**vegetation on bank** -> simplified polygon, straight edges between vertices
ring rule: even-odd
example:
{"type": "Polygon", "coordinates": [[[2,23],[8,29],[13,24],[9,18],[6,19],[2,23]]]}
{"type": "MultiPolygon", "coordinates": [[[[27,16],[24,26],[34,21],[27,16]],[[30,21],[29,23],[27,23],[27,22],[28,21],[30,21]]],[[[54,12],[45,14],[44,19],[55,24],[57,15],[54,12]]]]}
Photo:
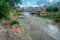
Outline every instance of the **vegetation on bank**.
{"type": "Polygon", "coordinates": [[[43,13],[37,14],[37,16],[45,18],[54,20],[56,22],[60,22],[60,12],[56,12],[58,13],[43,13]],[[42,15],[41,16],[41,14],[42,14],[42,15]]]}
{"type": "Polygon", "coordinates": [[[47,6],[46,12],[48,12],[48,14],[43,17],[47,18],[52,19],[56,22],[60,22],[60,11],[59,13],[60,10],[58,6],[53,6],[55,5],[48,7],[47,6]]]}
{"type": "Polygon", "coordinates": [[[15,24],[19,24],[18,20],[13,20],[11,24],[14,25],[15,24]]]}
{"type": "Polygon", "coordinates": [[[38,16],[50,19],[54,20],[56,22],[60,22],[60,11],[59,13],[60,10],[58,6],[54,5],[52,6],[47,7],[46,12],[47,13],[37,13],[37,17],[38,16]],[[42,14],[42,15],[41,16],[41,14],[42,14]]]}
{"type": "Polygon", "coordinates": [[[9,15],[10,9],[10,5],[5,2],[4,0],[0,0],[0,19],[7,19],[5,20],[9,19],[9,15]]]}
{"type": "Polygon", "coordinates": [[[60,11],[60,7],[59,7],[60,5],[58,4],[57,5],[49,6],[49,7],[47,7],[46,12],[49,12],[47,13],[48,14],[42,17],[49,18],[49,19],[53,19],[55,22],[60,22],[60,12],[59,12],[60,11]],[[58,6],[59,5],[59,6],[58,6]]]}
{"type": "Polygon", "coordinates": [[[59,10],[59,8],[58,7],[53,5],[54,6],[51,6],[47,7],[46,12],[53,13],[60,11],[59,10]]]}
{"type": "Polygon", "coordinates": [[[42,16],[42,17],[54,20],[56,22],[60,22],[60,15],[59,17],[60,13],[59,11],[57,14],[47,14],[42,16]]]}
{"type": "MultiPolygon", "coordinates": [[[[16,1],[15,0],[13,1],[13,0],[0,0],[0,23],[5,26],[9,25],[10,27],[11,25],[19,25],[19,23],[17,18],[18,18],[18,14],[12,5],[10,5],[11,3],[16,3],[17,4],[18,1],[17,0],[16,1]],[[14,11],[12,12],[12,11],[14,11]],[[9,4],[10,3],[10,4],[9,4]],[[13,9],[14,9],[14,10],[13,9]]],[[[20,1],[20,0],[19,0],[20,1]]]]}

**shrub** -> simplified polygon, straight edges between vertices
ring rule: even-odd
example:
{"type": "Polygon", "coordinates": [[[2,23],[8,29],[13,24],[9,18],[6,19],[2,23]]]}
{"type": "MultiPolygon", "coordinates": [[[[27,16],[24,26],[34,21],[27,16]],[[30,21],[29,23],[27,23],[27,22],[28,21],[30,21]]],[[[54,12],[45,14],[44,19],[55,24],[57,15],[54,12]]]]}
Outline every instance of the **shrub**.
{"type": "Polygon", "coordinates": [[[13,14],[13,16],[18,17],[18,13],[17,12],[13,14]]]}
{"type": "Polygon", "coordinates": [[[40,13],[36,13],[37,16],[40,16],[40,13]]]}
{"type": "Polygon", "coordinates": [[[4,19],[2,18],[7,19],[8,19],[10,10],[10,5],[5,2],[4,0],[0,0],[0,19],[4,19]]]}
{"type": "Polygon", "coordinates": [[[13,20],[11,24],[15,25],[13,24],[18,24],[20,23],[16,20],[13,20]]]}
{"type": "Polygon", "coordinates": [[[41,17],[50,18],[50,15],[46,14],[47,15],[44,15],[41,17]]]}
{"type": "Polygon", "coordinates": [[[52,19],[56,22],[60,22],[60,13],[55,14],[51,13],[53,14],[48,14],[44,16],[43,17],[47,18],[52,19]]]}
{"type": "Polygon", "coordinates": [[[60,12],[58,12],[55,17],[55,20],[53,21],[60,22],[60,12]]]}
{"type": "Polygon", "coordinates": [[[56,6],[51,6],[47,7],[46,11],[49,12],[58,12],[59,10],[60,9],[56,6]]]}
{"type": "Polygon", "coordinates": [[[60,22],[60,18],[57,18],[53,20],[56,22],[60,22]]]}

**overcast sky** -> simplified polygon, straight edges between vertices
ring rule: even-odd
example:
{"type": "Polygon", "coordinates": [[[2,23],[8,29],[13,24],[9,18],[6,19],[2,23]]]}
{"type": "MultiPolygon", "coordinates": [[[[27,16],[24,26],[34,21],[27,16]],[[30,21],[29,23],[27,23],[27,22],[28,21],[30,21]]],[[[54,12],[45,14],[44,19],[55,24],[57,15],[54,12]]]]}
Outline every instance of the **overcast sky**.
{"type": "Polygon", "coordinates": [[[38,5],[42,6],[47,5],[51,5],[59,1],[60,1],[60,0],[22,0],[22,5],[27,6],[33,6],[31,7],[40,6],[38,5]]]}

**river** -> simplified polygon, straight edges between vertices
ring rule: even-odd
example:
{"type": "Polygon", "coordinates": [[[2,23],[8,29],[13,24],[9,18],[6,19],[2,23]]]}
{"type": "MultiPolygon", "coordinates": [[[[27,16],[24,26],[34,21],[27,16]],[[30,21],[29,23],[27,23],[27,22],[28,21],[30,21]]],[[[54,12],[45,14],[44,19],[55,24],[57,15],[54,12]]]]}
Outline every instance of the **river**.
{"type": "Polygon", "coordinates": [[[23,19],[21,19],[19,20],[21,25],[23,28],[24,29],[26,29],[33,40],[60,40],[60,30],[57,25],[53,25],[52,22],[48,21],[50,20],[47,21],[46,19],[37,17],[35,16],[31,16],[29,13],[29,12],[24,12],[24,14],[26,17],[23,19]],[[25,14],[27,13],[27,15],[25,14]]]}

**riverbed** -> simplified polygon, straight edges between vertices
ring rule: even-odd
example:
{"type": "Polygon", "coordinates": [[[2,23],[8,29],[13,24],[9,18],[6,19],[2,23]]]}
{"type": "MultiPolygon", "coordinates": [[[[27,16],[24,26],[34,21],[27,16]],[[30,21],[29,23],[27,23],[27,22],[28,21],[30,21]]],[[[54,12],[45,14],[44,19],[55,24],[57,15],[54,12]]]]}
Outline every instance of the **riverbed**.
{"type": "MultiPolygon", "coordinates": [[[[60,40],[60,30],[58,26],[57,25],[53,25],[52,22],[45,20],[47,19],[37,17],[35,16],[27,16],[23,19],[21,19],[19,20],[21,25],[23,28],[24,29],[26,29],[33,40],[60,40]]],[[[25,11],[24,13],[26,13],[25,11]]],[[[28,12],[28,14],[29,14],[29,13],[28,12]]]]}

